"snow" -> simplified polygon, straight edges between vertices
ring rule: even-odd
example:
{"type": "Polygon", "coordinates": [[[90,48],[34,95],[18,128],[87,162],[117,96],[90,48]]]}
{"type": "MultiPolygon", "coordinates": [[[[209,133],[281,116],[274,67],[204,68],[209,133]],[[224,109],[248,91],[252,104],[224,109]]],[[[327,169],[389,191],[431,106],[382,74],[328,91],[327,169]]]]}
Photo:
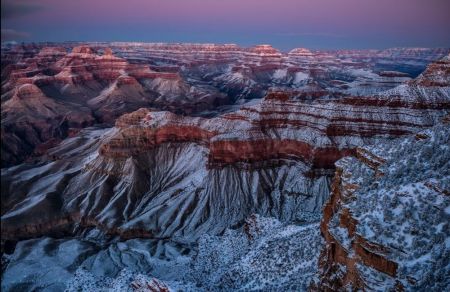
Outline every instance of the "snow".
{"type": "Polygon", "coordinates": [[[293,83],[297,85],[302,83],[307,80],[308,80],[309,76],[309,74],[302,72],[297,72],[295,75],[293,82],[293,83]]]}
{"type": "Polygon", "coordinates": [[[273,79],[278,80],[284,79],[287,75],[287,69],[278,69],[274,71],[273,75],[273,79]]]}
{"type": "MultiPolygon", "coordinates": [[[[85,230],[79,238],[54,239],[44,238],[19,242],[2,279],[2,289],[9,290],[64,289],[66,283],[69,291],[130,291],[130,282],[149,282],[159,279],[173,290],[305,290],[317,275],[318,257],[323,244],[317,223],[330,190],[330,177],[325,175],[312,179],[304,175],[310,168],[309,164],[296,160],[286,160],[283,166],[246,170],[231,165],[216,169],[208,167],[208,148],[201,143],[167,143],[160,147],[149,149],[137,157],[109,158],[98,154],[99,147],[120,133],[119,129],[85,129],[76,137],[67,139],[48,153],[60,159],[53,162],[23,165],[2,170],[2,180],[11,180],[11,190],[27,190],[17,196],[1,196],[9,202],[1,223],[22,222],[24,217],[31,221],[74,211],[91,215],[103,225],[120,229],[144,228],[153,232],[156,237],[172,239],[155,241],[135,239],[119,242],[106,236],[99,230],[85,230]],[[245,219],[250,226],[249,231],[239,227],[245,219]],[[55,193],[59,199],[57,208],[53,206],[55,193]]],[[[237,119],[222,117],[209,120],[177,116],[168,112],[150,112],[151,119],[139,126],[155,128],[167,125],[190,125],[218,133],[210,142],[232,139],[290,139],[304,142],[316,147],[352,148],[370,143],[377,143],[370,150],[395,162],[381,166],[385,176],[374,182],[374,171],[350,158],[345,160],[353,181],[362,186],[355,201],[348,204],[360,223],[357,233],[390,249],[389,259],[400,262],[400,279],[405,282],[405,274],[421,278],[417,288],[441,288],[439,280],[449,269],[446,261],[450,243],[448,232],[449,202],[438,190],[449,190],[448,155],[448,130],[441,129],[436,133],[428,131],[430,141],[418,142],[411,139],[381,146],[389,135],[380,134],[369,138],[349,135],[328,137],[325,132],[332,126],[344,127],[350,130],[364,128],[370,131],[376,122],[382,123],[385,131],[397,130],[409,132],[435,123],[439,115],[422,109],[368,106],[363,108],[322,101],[307,103],[250,100],[237,112],[239,102],[244,103],[257,92],[263,93],[274,79],[279,86],[303,85],[316,78],[304,72],[322,61],[328,62],[316,67],[326,74],[332,72],[354,81],[345,82],[350,88],[346,92],[352,94],[371,94],[405,80],[381,78],[370,69],[345,69],[359,64],[350,58],[342,58],[349,64],[341,66],[339,60],[331,55],[320,57],[308,51],[298,49],[299,58],[290,58],[287,66],[298,67],[305,71],[288,76],[288,69],[269,70],[264,83],[252,71],[252,67],[273,64],[284,66],[284,60],[278,52],[233,51],[237,46],[191,45],[202,52],[192,54],[190,45],[139,44],[135,47],[152,47],[136,53],[141,60],[158,59],[157,64],[197,61],[226,58],[227,64],[199,67],[198,72],[191,72],[191,66],[181,66],[182,80],[169,80],[158,78],[142,83],[148,88],[158,91],[160,102],[185,101],[199,102],[211,92],[215,94],[231,88],[239,92],[238,102],[229,108],[237,119]],[[305,127],[288,125],[261,130],[261,123],[272,119],[296,123],[305,127]],[[346,118],[375,121],[362,125],[358,122],[335,123],[346,118]],[[426,271],[437,271],[435,276],[426,271]]],[[[448,101],[450,94],[448,88],[423,88],[405,84],[375,96],[380,99],[390,99],[399,94],[409,101],[425,99],[434,102],[448,101]]],[[[332,235],[347,249],[351,249],[351,239],[346,229],[339,226],[333,217],[332,235]]],[[[392,285],[392,280],[362,265],[359,270],[367,279],[392,285]]],[[[99,94],[105,97],[116,89],[111,86],[99,94]]],[[[57,76],[73,77],[69,70],[57,76]]]]}
{"type": "MultiPolygon", "coordinates": [[[[397,277],[408,290],[429,289],[442,290],[448,283],[444,275],[450,271],[450,266],[447,255],[450,251],[448,241],[450,234],[448,230],[450,199],[443,190],[450,190],[450,130],[448,126],[440,124],[423,132],[429,137],[418,141],[414,135],[407,138],[402,138],[386,143],[365,147],[366,150],[385,160],[379,168],[383,175],[375,178],[374,173],[363,163],[353,158],[344,158],[336,164],[343,168],[345,173],[352,175],[344,180],[359,185],[358,189],[352,194],[353,200],[344,206],[351,211],[352,215],[358,222],[357,233],[369,241],[387,247],[386,258],[399,264],[399,272],[397,277]],[[405,278],[410,276],[416,280],[414,285],[405,278]]],[[[335,224],[330,232],[345,243],[345,233],[335,224]]],[[[381,277],[378,287],[383,283],[388,286],[391,280],[381,277]]],[[[366,270],[367,278],[375,277],[374,273],[366,270]]]]}
{"type": "Polygon", "coordinates": [[[317,275],[318,259],[323,244],[317,223],[302,226],[285,224],[275,219],[252,215],[247,220],[251,236],[243,228],[226,230],[221,236],[203,235],[196,245],[189,247],[170,241],[162,241],[137,239],[100,245],[88,240],[74,239],[58,239],[45,238],[23,241],[19,243],[13,255],[9,256],[9,264],[2,280],[2,290],[7,291],[17,289],[34,290],[45,289],[73,291],[133,291],[132,285],[149,283],[156,281],[169,287],[170,291],[226,291],[235,289],[292,290],[305,290],[317,275]]]}
{"type": "Polygon", "coordinates": [[[450,205],[445,208],[445,213],[449,215],[450,215],[450,205]]]}
{"type": "Polygon", "coordinates": [[[321,242],[317,224],[302,226],[289,225],[285,226],[272,219],[257,216],[254,222],[255,231],[249,231],[252,236],[250,240],[241,232],[230,230],[220,237],[204,236],[199,242],[199,252],[193,266],[195,276],[208,291],[217,287],[223,287],[219,290],[232,290],[236,289],[253,290],[305,290],[314,278],[318,268],[317,263],[320,250],[321,242]]]}

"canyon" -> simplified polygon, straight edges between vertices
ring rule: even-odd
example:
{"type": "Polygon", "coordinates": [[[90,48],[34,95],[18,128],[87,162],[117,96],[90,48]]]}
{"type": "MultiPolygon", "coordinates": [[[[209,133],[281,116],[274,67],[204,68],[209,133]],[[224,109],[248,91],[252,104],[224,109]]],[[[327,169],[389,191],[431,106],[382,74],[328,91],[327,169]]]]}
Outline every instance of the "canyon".
{"type": "Polygon", "coordinates": [[[446,290],[449,286],[449,174],[450,49],[397,48],[384,50],[347,50],[323,51],[298,48],[284,53],[268,45],[243,48],[233,44],[95,43],[71,43],[10,44],[2,46],[1,206],[2,289],[48,290],[201,291],[260,290],[269,291],[412,290],[423,289],[446,290]],[[41,271],[44,266],[51,266],[51,274],[41,271]]]}

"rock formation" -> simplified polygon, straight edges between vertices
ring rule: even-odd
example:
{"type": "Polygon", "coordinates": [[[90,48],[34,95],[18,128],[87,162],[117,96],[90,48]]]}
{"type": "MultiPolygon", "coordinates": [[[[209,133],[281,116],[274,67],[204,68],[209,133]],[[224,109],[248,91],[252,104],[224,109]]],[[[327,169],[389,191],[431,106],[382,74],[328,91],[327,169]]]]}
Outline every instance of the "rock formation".
{"type": "Polygon", "coordinates": [[[67,284],[74,291],[88,287],[132,287],[136,289],[227,290],[240,288],[290,290],[319,289],[430,289],[445,290],[445,247],[447,208],[448,124],[437,126],[447,120],[450,107],[450,62],[447,50],[433,49],[426,50],[406,49],[331,52],[296,49],[286,54],[266,45],[244,48],[234,45],[182,44],[100,43],[79,44],[65,43],[56,45],[28,45],[13,47],[2,53],[2,165],[2,195],[1,209],[2,251],[7,264],[3,288],[14,289],[21,285],[13,275],[24,268],[25,274],[38,280],[26,286],[31,290],[51,285],[62,287],[67,284]],[[34,262],[40,257],[60,276],[62,283],[41,274],[38,264],[28,267],[24,262],[34,262]],[[304,252],[309,239],[313,241],[311,253],[304,252]],[[65,249],[74,251],[62,260],[65,249]],[[427,270],[439,269],[439,273],[429,274],[427,270]],[[148,275],[135,274],[133,267],[148,275]],[[275,274],[277,281],[265,281],[275,274]]]}
{"type": "Polygon", "coordinates": [[[321,224],[321,232],[327,242],[320,258],[321,280],[317,287],[332,291],[337,289],[390,290],[420,290],[424,289],[445,290],[449,283],[445,275],[449,270],[447,255],[450,251],[445,241],[448,236],[448,209],[450,205],[448,180],[449,130],[448,124],[437,126],[418,135],[425,138],[418,140],[413,136],[401,141],[396,141],[378,146],[359,148],[356,157],[348,157],[338,161],[336,173],[333,180],[331,196],[324,209],[324,214],[321,224]],[[439,148],[440,154],[432,151],[439,148]]]}

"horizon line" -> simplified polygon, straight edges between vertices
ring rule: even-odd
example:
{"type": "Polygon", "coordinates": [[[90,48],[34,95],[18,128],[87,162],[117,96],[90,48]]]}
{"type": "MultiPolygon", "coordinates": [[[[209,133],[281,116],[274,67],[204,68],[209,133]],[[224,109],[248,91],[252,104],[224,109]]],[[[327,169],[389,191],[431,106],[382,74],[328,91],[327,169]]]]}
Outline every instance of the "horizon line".
{"type": "Polygon", "coordinates": [[[404,49],[445,49],[450,50],[450,47],[440,46],[432,46],[428,47],[420,46],[397,46],[378,48],[348,48],[310,48],[301,46],[286,50],[281,49],[269,43],[262,43],[251,45],[241,45],[237,43],[221,42],[185,42],[169,41],[165,42],[151,41],[77,41],[73,40],[55,41],[28,41],[24,40],[20,41],[8,40],[10,41],[1,41],[1,46],[5,45],[40,44],[58,44],[83,43],[88,44],[92,43],[103,44],[124,43],[147,44],[159,44],[182,45],[203,45],[234,46],[245,49],[252,48],[259,46],[270,46],[275,49],[281,52],[290,51],[301,48],[306,49],[313,51],[326,51],[345,50],[360,51],[375,50],[404,49]]]}

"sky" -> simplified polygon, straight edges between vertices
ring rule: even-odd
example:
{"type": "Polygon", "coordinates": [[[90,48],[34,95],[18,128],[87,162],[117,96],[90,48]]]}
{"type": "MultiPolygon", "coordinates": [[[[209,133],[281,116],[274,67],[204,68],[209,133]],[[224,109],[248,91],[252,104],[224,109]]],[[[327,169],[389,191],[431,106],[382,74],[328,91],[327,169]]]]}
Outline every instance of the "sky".
{"type": "Polygon", "coordinates": [[[128,41],[161,42],[234,43],[244,46],[260,44],[270,44],[282,50],[286,50],[298,47],[317,49],[412,47],[450,47],[450,0],[124,0],[1,0],[2,11],[1,18],[2,41],[34,42],[47,41],[128,41]]]}

